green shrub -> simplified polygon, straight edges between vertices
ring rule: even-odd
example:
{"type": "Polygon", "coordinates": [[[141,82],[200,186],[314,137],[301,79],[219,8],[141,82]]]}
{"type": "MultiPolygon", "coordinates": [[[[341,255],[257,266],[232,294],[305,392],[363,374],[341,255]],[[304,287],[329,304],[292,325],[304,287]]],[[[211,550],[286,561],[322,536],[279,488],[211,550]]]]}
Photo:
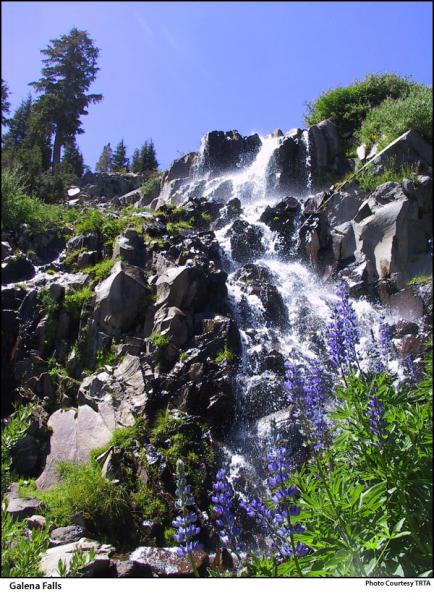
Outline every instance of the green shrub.
{"type": "Polygon", "coordinates": [[[39,564],[40,554],[44,552],[48,549],[49,539],[49,528],[48,524],[44,529],[38,529],[32,530],[30,539],[26,536],[27,530],[26,521],[14,521],[10,514],[3,510],[2,513],[2,566],[1,573],[2,577],[18,578],[19,577],[39,577],[43,575],[39,568],[39,564]]]}
{"type": "Polygon", "coordinates": [[[83,288],[83,289],[73,292],[68,293],[65,295],[64,304],[65,309],[75,318],[79,319],[83,303],[89,298],[93,297],[94,293],[90,288],[83,288]]]}
{"type": "Polygon", "coordinates": [[[94,208],[95,209],[87,209],[83,210],[80,214],[77,222],[75,227],[77,235],[82,235],[90,233],[97,234],[102,234],[109,218],[107,215],[98,209],[94,208]]]}
{"type": "Polygon", "coordinates": [[[103,350],[97,350],[96,355],[96,370],[103,368],[106,365],[113,366],[117,364],[119,360],[119,358],[114,348],[112,346],[103,350]]]}
{"type": "Polygon", "coordinates": [[[374,169],[369,166],[354,175],[353,180],[366,192],[371,193],[380,185],[387,182],[395,182],[399,183],[403,181],[403,179],[409,179],[414,182],[417,182],[417,167],[407,164],[398,169],[392,166],[390,166],[381,173],[379,174],[375,174],[374,169]]]}
{"type": "Polygon", "coordinates": [[[185,362],[188,358],[188,353],[186,352],[180,352],[178,360],[181,362],[185,362]]]}
{"type": "Polygon", "coordinates": [[[92,285],[94,286],[109,277],[111,271],[115,263],[113,259],[110,258],[103,260],[93,266],[87,267],[81,270],[83,273],[92,275],[92,285]]]}
{"type": "Polygon", "coordinates": [[[24,437],[30,425],[30,418],[33,407],[32,403],[18,407],[13,417],[8,420],[2,427],[1,436],[1,497],[3,495],[13,479],[13,474],[11,470],[12,461],[10,451],[15,443],[24,437]]]}
{"type": "Polygon", "coordinates": [[[417,83],[412,82],[407,78],[388,73],[384,74],[369,74],[361,81],[356,81],[348,86],[335,88],[322,93],[316,101],[307,104],[308,112],[305,116],[306,125],[310,126],[329,118],[334,120],[340,133],[345,133],[359,129],[363,121],[371,110],[389,98],[395,99],[405,97],[411,90],[420,88],[417,83]]]}
{"type": "Polygon", "coordinates": [[[214,454],[207,436],[208,431],[205,425],[197,421],[192,421],[185,417],[175,417],[168,411],[161,411],[157,415],[151,431],[150,439],[151,443],[157,446],[170,466],[172,472],[176,471],[176,462],[180,458],[184,461],[186,472],[192,485],[197,500],[207,498],[205,482],[208,476],[208,470],[214,463],[214,454]]]}
{"type": "Polygon", "coordinates": [[[146,484],[140,483],[137,490],[131,494],[131,498],[135,509],[142,519],[150,519],[162,523],[170,523],[172,515],[167,501],[166,501],[153,489],[146,484]]]}
{"type": "Polygon", "coordinates": [[[116,485],[104,478],[98,465],[92,462],[82,465],[63,463],[59,465],[60,482],[49,490],[35,493],[43,502],[46,510],[57,526],[69,525],[72,515],[76,512],[82,512],[89,531],[99,539],[106,540],[113,542],[126,539],[126,531],[132,527],[131,505],[124,486],[116,485]]]}
{"type": "Polygon", "coordinates": [[[227,344],[228,343],[225,343],[224,350],[220,351],[217,355],[215,359],[216,364],[226,363],[230,363],[232,362],[234,358],[234,354],[228,349],[227,344]]]}
{"type": "Polygon", "coordinates": [[[162,350],[166,348],[169,344],[169,339],[165,336],[159,333],[155,332],[154,332],[148,338],[151,343],[157,348],[162,350]]]}
{"type": "Polygon", "coordinates": [[[432,127],[433,107],[432,88],[420,86],[411,90],[405,97],[397,99],[387,99],[379,106],[368,113],[362,125],[358,136],[361,143],[377,143],[380,151],[395,139],[410,129],[418,131],[428,143],[432,143],[432,127]]]}
{"type": "Polygon", "coordinates": [[[25,191],[25,187],[23,178],[17,170],[4,169],[1,178],[1,188],[2,200],[1,215],[2,229],[14,230],[25,222],[30,226],[33,233],[45,233],[49,227],[56,227],[60,228],[65,225],[74,221],[76,214],[75,209],[65,209],[65,207],[58,205],[48,204],[34,197],[29,196],[25,191]]]}
{"type": "Polygon", "coordinates": [[[187,230],[191,230],[193,226],[191,222],[189,221],[180,221],[174,223],[170,222],[166,224],[166,228],[169,234],[172,235],[178,235],[183,231],[187,230]]]}
{"type": "Polygon", "coordinates": [[[81,211],[74,229],[78,235],[92,233],[103,236],[111,242],[126,229],[129,227],[133,228],[140,232],[142,227],[143,218],[133,214],[126,208],[121,211],[119,216],[103,212],[95,208],[88,208],[81,211]]]}
{"type": "Polygon", "coordinates": [[[420,275],[412,278],[408,281],[406,285],[425,285],[429,284],[432,285],[433,281],[433,276],[431,275],[420,275]]]}
{"type": "Polygon", "coordinates": [[[77,263],[78,256],[85,250],[82,248],[78,248],[76,249],[66,253],[63,263],[64,267],[69,270],[73,272],[78,272],[77,263]]]}
{"type": "Polygon", "coordinates": [[[157,172],[153,172],[140,188],[141,192],[145,195],[155,197],[158,195],[160,188],[160,183],[161,173],[157,172]]]}
{"type": "MultiPolygon", "coordinates": [[[[313,451],[308,462],[290,476],[288,484],[299,489],[300,516],[292,519],[294,524],[299,520],[305,531],[296,535],[296,540],[308,546],[310,553],[297,559],[303,575],[312,577],[345,576],[384,577],[388,576],[423,577],[431,572],[432,562],[432,359],[430,355],[427,360],[425,377],[413,391],[409,386],[396,392],[389,374],[362,377],[358,374],[346,375],[344,384],[335,389],[338,401],[333,412],[329,416],[332,422],[333,440],[329,448],[321,451],[313,451]],[[373,435],[369,412],[372,397],[384,408],[381,439],[373,435]]],[[[277,566],[272,560],[259,560],[250,564],[248,574],[256,576],[297,576],[298,572],[295,561],[289,560],[277,566]]],[[[307,439],[306,444],[311,447],[313,440],[307,439]]]]}
{"type": "Polygon", "coordinates": [[[41,312],[46,316],[50,316],[54,314],[58,310],[59,306],[58,302],[54,298],[47,288],[42,288],[38,293],[38,299],[41,305],[41,312]]]}

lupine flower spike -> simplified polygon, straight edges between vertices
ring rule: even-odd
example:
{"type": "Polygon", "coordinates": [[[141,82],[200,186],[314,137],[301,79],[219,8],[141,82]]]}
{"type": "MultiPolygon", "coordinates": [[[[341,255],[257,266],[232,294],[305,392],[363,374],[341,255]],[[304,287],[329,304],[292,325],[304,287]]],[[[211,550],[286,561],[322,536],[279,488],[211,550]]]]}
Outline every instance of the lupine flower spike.
{"type": "Polygon", "coordinates": [[[381,357],[386,364],[393,352],[392,337],[392,329],[390,325],[386,322],[384,316],[381,316],[379,328],[379,346],[381,357]]]}
{"type": "Polygon", "coordinates": [[[192,556],[193,551],[201,549],[201,547],[198,541],[194,539],[200,532],[200,528],[197,524],[197,514],[190,509],[196,504],[191,493],[191,486],[186,483],[184,464],[182,460],[178,460],[176,466],[177,483],[176,492],[177,499],[175,504],[181,514],[172,523],[173,527],[178,531],[172,536],[179,545],[177,552],[180,556],[188,555],[192,564],[195,575],[199,576],[197,569],[192,556]]]}
{"type": "Polygon", "coordinates": [[[294,542],[294,533],[301,533],[304,529],[300,524],[294,525],[291,518],[299,515],[300,509],[294,502],[299,490],[288,483],[292,464],[288,451],[281,443],[281,437],[273,420],[271,425],[271,445],[268,455],[268,467],[269,476],[266,481],[267,487],[267,494],[271,502],[270,509],[258,499],[241,503],[248,515],[254,518],[261,527],[272,539],[275,552],[283,559],[293,556],[300,574],[297,557],[305,554],[309,551],[303,544],[294,542]]]}
{"type": "Polygon", "coordinates": [[[332,364],[336,367],[341,368],[343,374],[347,373],[351,367],[356,361],[356,351],[355,347],[359,340],[356,314],[349,297],[347,285],[342,282],[337,291],[339,299],[336,304],[328,330],[328,341],[330,357],[332,364]]]}
{"type": "Polygon", "coordinates": [[[367,413],[369,421],[369,429],[370,429],[374,439],[374,443],[377,445],[384,441],[386,441],[387,437],[386,428],[386,422],[384,418],[384,414],[385,410],[382,402],[378,400],[374,395],[369,398],[369,407],[367,413]]]}
{"type": "Polygon", "coordinates": [[[287,360],[285,364],[286,371],[285,385],[288,391],[289,400],[293,407],[293,414],[299,421],[301,428],[300,432],[307,438],[311,446],[316,450],[322,450],[325,446],[326,432],[327,428],[325,418],[325,389],[323,372],[320,365],[319,361],[314,361],[309,371],[305,371],[299,366],[295,365],[287,360]]]}
{"type": "Polygon", "coordinates": [[[233,509],[234,497],[234,493],[224,468],[221,468],[216,475],[216,480],[213,485],[213,491],[211,498],[214,505],[214,510],[216,514],[216,524],[219,528],[218,534],[223,545],[238,555],[240,548],[238,537],[240,533],[240,529],[236,524],[233,509]]]}

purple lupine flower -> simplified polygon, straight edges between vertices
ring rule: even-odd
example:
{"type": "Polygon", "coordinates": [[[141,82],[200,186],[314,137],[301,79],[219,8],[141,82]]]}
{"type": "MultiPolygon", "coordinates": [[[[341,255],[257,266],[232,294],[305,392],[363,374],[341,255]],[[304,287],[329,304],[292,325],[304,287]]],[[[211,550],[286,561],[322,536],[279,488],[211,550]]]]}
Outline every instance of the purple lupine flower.
{"type": "Polygon", "coordinates": [[[228,480],[225,469],[220,469],[216,475],[216,480],[212,487],[214,491],[211,497],[214,506],[214,510],[217,516],[216,523],[219,528],[219,536],[223,544],[237,552],[239,548],[238,538],[240,531],[235,522],[235,517],[233,511],[234,492],[228,480]]]}
{"type": "MultiPolygon", "coordinates": [[[[266,480],[267,487],[268,505],[258,499],[241,503],[249,516],[253,517],[261,527],[272,539],[275,552],[283,558],[287,558],[293,554],[292,546],[290,542],[293,538],[294,533],[300,533],[305,529],[299,524],[293,525],[291,517],[299,515],[300,509],[294,502],[298,494],[298,488],[289,485],[290,472],[293,464],[286,448],[282,446],[281,436],[277,430],[275,422],[271,421],[271,445],[268,455],[268,471],[271,475],[266,480]]],[[[309,550],[299,543],[296,548],[296,556],[304,554],[309,550]]]]}
{"type": "Polygon", "coordinates": [[[195,503],[193,496],[191,494],[191,486],[186,483],[184,464],[182,460],[178,460],[176,465],[177,479],[176,495],[177,499],[175,504],[181,513],[172,523],[177,532],[172,536],[179,545],[177,552],[181,556],[190,554],[201,547],[198,541],[193,539],[200,533],[200,527],[196,526],[197,520],[197,514],[190,509],[195,503]]]}
{"type": "Polygon", "coordinates": [[[284,362],[285,370],[285,378],[284,385],[288,393],[288,398],[291,403],[295,403],[299,396],[303,386],[303,375],[301,366],[288,360],[284,362]]]}
{"type": "Polygon", "coordinates": [[[387,362],[391,356],[393,352],[392,337],[392,328],[385,320],[383,314],[380,319],[379,332],[379,346],[380,354],[384,362],[388,363],[387,362]]]}
{"type": "Polygon", "coordinates": [[[325,390],[324,375],[319,361],[314,361],[309,370],[303,368],[299,366],[295,366],[287,361],[286,381],[287,389],[290,388],[291,402],[294,406],[293,415],[299,420],[301,427],[300,432],[308,438],[310,443],[315,450],[322,450],[325,446],[325,440],[327,428],[325,418],[325,390]]]}
{"type": "Polygon", "coordinates": [[[328,329],[328,337],[329,351],[332,364],[336,367],[340,367],[344,373],[348,371],[356,360],[356,353],[355,346],[359,342],[359,338],[356,313],[349,298],[348,289],[345,283],[342,282],[338,288],[337,293],[339,299],[335,306],[328,329]]]}
{"type": "Polygon", "coordinates": [[[384,413],[385,411],[383,403],[377,399],[374,395],[371,395],[369,399],[367,414],[369,421],[369,427],[374,438],[374,443],[378,444],[379,442],[384,441],[387,436],[386,429],[386,422],[384,418],[384,413]]]}
{"type": "Polygon", "coordinates": [[[308,425],[310,442],[315,450],[319,450],[324,449],[327,429],[325,418],[325,389],[323,372],[319,361],[314,361],[309,371],[304,378],[304,382],[303,389],[304,393],[302,410],[308,425]]]}

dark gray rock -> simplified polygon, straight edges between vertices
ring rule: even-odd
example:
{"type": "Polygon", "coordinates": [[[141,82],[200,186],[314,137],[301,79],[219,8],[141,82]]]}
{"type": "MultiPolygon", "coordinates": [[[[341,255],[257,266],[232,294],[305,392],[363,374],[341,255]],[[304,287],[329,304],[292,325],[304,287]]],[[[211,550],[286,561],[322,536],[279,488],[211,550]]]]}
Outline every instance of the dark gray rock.
{"type": "Polygon", "coordinates": [[[144,277],[143,270],[138,267],[118,262],[113,268],[110,276],[95,288],[95,297],[94,318],[99,330],[108,335],[117,335],[122,332],[127,332],[133,325],[137,325],[144,317],[146,308],[149,303],[149,292],[144,277]]]}
{"type": "Polygon", "coordinates": [[[43,454],[40,442],[33,436],[27,433],[25,436],[15,442],[11,448],[12,467],[18,474],[26,476],[33,476],[37,475],[42,460],[43,454]]]}
{"type": "Polygon", "coordinates": [[[166,181],[168,182],[176,179],[182,179],[187,178],[191,176],[197,159],[197,152],[190,152],[180,158],[173,161],[168,170],[163,180],[163,186],[166,181]]]}
{"type": "Polygon", "coordinates": [[[133,229],[127,229],[124,234],[117,239],[114,246],[113,255],[114,259],[119,258],[129,264],[143,268],[148,258],[147,253],[145,249],[144,238],[133,229]]]}
{"type": "Polygon", "coordinates": [[[257,134],[245,137],[241,136],[236,130],[226,132],[220,131],[212,131],[206,134],[202,142],[201,152],[198,157],[197,162],[198,173],[208,173],[215,176],[225,171],[234,170],[245,167],[253,161],[255,156],[261,145],[260,137],[257,134]]]}
{"type": "Polygon", "coordinates": [[[69,525],[71,526],[60,527],[52,530],[50,534],[50,538],[49,547],[55,547],[60,546],[74,542],[78,541],[86,535],[86,531],[83,527],[76,525],[69,525]]]}
{"type": "Polygon", "coordinates": [[[305,141],[303,139],[301,129],[295,129],[286,133],[273,153],[271,157],[267,168],[266,181],[266,191],[267,195],[276,196],[282,196],[289,193],[296,193],[306,187],[308,174],[306,166],[307,152],[305,141]]]}
{"type": "Polygon", "coordinates": [[[6,510],[12,517],[15,520],[22,520],[26,518],[26,517],[30,517],[39,513],[41,509],[42,505],[41,501],[34,498],[26,498],[8,497],[8,504],[6,510]]]}
{"type": "Polygon", "coordinates": [[[228,231],[226,235],[230,237],[232,255],[233,259],[239,262],[244,263],[259,257],[265,251],[262,242],[262,231],[258,226],[249,224],[249,223],[240,219],[237,219],[228,231]]]}
{"type": "Polygon", "coordinates": [[[87,252],[82,252],[77,258],[76,266],[78,270],[82,270],[88,267],[93,266],[97,263],[98,259],[98,251],[89,251],[87,252]]]}
{"type": "Polygon", "coordinates": [[[32,263],[23,255],[9,256],[2,262],[2,283],[5,284],[28,280],[34,277],[35,273],[35,269],[32,263]]]}
{"type": "Polygon", "coordinates": [[[199,268],[190,266],[183,266],[179,267],[170,268],[158,278],[156,283],[157,295],[157,305],[161,306],[163,304],[185,310],[199,310],[205,305],[208,298],[207,277],[203,270],[199,268]]]}
{"type": "Polygon", "coordinates": [[[72,252],[76,250],[81,249],[89,251],[94,251],[99,250],[100,244],[99,238],[96,234],[92,233],[87,234],[79,235],[72,238],[68,241],[66,246],[67,252],[72,252]]]}
{"type": "Polygon", "coordinates": [[[398,169],[406,164],[418,164],[424,166],[432,166],[432,147],[422,138],[420,134],[413,130],[408,130],[375,156],[373,159],[366,164],[376,165],[379,171],[389,167],[393,162],[394,168],[398,169]]]}
{"type": "Polygon", "coordinates": [[[149,565],[143,564],[137,562],[129,561],[116,561],[116,570],[118,578],[135,578],[139,577],[148,578],[153,577],[152,570],[149,565]]]}
{"type": "Polygon", "coordinates": [[[2,241],[1,244],[1,260],[3,261],[4,259],[12,254],[12,250],[11,246],[8,242],[4,241],[2,241]]]}
{"type": "Polygon", "coordinates": [[[279,293],[277,288],[273,282],[272,272],[266,267],[254,264],[247,264],[236,273],[236,280],[240,282],[242,291],[249,295],[256,295],[261,301],[264,308],[264,318],[270,325],[281,327],[287,323],[287,310],[282,298],[279,293]]]}

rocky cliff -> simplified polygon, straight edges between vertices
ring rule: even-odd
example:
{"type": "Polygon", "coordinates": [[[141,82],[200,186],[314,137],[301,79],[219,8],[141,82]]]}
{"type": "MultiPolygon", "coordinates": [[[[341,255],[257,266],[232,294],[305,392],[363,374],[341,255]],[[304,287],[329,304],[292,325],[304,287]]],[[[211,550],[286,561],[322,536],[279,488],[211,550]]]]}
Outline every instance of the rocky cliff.
{"type": "MultiPolygon", "coordinates": [[[[104,225],[80,234],[71,229],[34,233],[24,224],[16,231],[4,232],[2,239],[2,414],[8,418],[17,404],[33,404],[31,424],[24,438],[11,449],[14,471],[24,477],[35,478],[37,490],[51,490],[60,479],[58,466],[62,461],[84,464],[100,449],[98,460],[105,479],[125,487],[134,519],[123,525],[135,529],[123,537],[79,514],[52,535],[52,547],[42,561],[46,573],[54,574],[58,558],[70,554],[84,536],[95,538],[102,529],[111,543],[135,550],[128,561],[111,559],[113,548],[98,545],[93,571],[125,576],[148,575],[167,565],[167,574],[190,575],[188,563],[166,548],[174,497],[174,465],[178,454],[188,455],[201,509],[205,510],[211,475],[224,458],[231,462],[234,481],[241,489],[254,481],[256,460],[262,451],[270,418],[274,415],[302,456],[302,444],[288,414],[282,381],[284,360],[290,356],[301,361],[324,354],[323,334],[335,296],[333,281],[347,280],[362,328],[365,357],[369,362],[368,340],[378,335],[379,316],[385,315],[392,328],[397,357],[416,360],[431,326],[431,285],[416,283],[432,273],[432,152],[413,131],[400,138],[363,168],[373,170],[372,181],[387,169],[390,158],[412,168],[412,178],[385,182],[366,192],[353,175],[354,161],[345,157],[342,142],[331,120],[307,129],[244,137],[235,131],[207,133],[199,149],[175,161],[159,178],[155,193],[144,193],[139,177],[86,175],[70,192],[64,204],[86,211],[97,208],[104,217],[104,225]],[[114,238],[107,223],[123,223],[123,230],[114,238]],[[131,437],[121,444],[115,433],[125,429],[131,437]],[[148,506],[145,523],[138,513],[148,506]],[[346,184],[333,185],[346,174],[346,184]]],[[[30,517],[40,510],[39,500],[19,498],[12,489],[8,509],[17,518],[30,517]]],[[[204,516],[203,543],[212,550],[214,533],[204,516]]],[[[209,557],[204,554],[199,562],[204,569],[209,557]]]]}

